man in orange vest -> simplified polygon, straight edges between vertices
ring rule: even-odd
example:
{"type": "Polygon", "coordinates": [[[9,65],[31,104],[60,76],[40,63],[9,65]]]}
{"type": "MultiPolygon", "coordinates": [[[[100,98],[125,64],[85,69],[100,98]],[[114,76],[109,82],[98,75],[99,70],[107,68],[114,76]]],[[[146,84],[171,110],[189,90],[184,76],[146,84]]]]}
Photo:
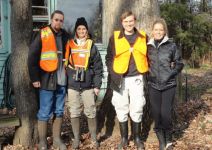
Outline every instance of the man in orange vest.
{"type": "Polygon", "coordinates": [[[123,29],[119,31],[114,31],[114,33],[110,39],[107,50],[106,60],[106,64],[108,68],[108,71],[111,77],[110,86],[113,91],[112,105],[114,105],[120,125],[121,138],[121,142],[118,146],[118,149],[122,149],[128,145],[128,113],[132,121],[132,125],[133,131],[134,142],[138,149],[144,149],[144,146],[140,139],[141,125],[141,121],[143,112],[143,108],[146,102],[144,95],[144,90],[143,74],[148,71],[148,66],[146,54],[147,50],[146,41],[146,35],[144,31],[139,31],[135,28],[136,18],[134,14],[130,11],[125,11],[121,16],[121,21],[123,29]]]}
{"type": "Polygon", "coordinates": [[[39,89],[39,110],[37,114],[38,120],[39,145],[39,149],[47,149],[47,123],[49,119],[53,117],[53,147],[62,150],[67,149],[64,143],[62,142],[60,137],[62,120],[64,109],[64,100],[66,92],[67,81],[66,77],[64,64],[65,60],[65,47],[69,37],[68,33],[65,30],[61,29],[64,19],[64,15],[62,11],[57,10],[52,13],[51,18],[51,24],[41,29],[39,33],[31,44],[29,52],[28,63],[28,67],[31,81],[34,87],[39,89]]]}

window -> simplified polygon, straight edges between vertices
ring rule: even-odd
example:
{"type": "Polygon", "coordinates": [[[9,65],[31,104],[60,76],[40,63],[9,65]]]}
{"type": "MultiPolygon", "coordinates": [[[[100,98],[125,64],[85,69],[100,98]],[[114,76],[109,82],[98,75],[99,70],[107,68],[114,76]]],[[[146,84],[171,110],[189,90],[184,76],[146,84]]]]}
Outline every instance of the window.
{"type": "Polygon", "coordinates": [[[64,13],[65,17],[64,26],[67,31],[71,33],[72,33],[76,22],[77,18],[81,17],[85,17],[88,23],[89,29],[94,40],[96,42],[100,43],[102,40],[102,0],[90,0],[84,1],[86,0],[78,0],[74,1],[70,0],[58,0],[56,6],[57,4],[57,9],[62,10],[64,13]]]}
{"type": "Polygon", "coordinates": [[[48,2],[50,1],[47,0],[32,0],[32,7],[33,23],[33,30],[36,31],[37,31],[44,26],[46,26],[49,22],[48,6],[48,2]]]}

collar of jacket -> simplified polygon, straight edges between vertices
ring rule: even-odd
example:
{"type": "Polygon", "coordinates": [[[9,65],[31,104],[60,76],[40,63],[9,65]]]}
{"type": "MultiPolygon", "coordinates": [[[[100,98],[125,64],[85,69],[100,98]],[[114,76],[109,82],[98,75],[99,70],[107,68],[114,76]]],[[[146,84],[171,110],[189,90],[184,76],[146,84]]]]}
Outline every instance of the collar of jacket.
{"type": "MultiPolygon", "coordinates": [[[[120,33],[118,39],[119,37],[119,39],[124,37],[125,36],[124,31],[124,29],[122,29],[120,33]]],[[[136,35],[137,33],[137,36],[144,37],[144,35],[142,35],[135,27],[134,29],[136,35]]]]}
{"type": "Polygon", "coordinates": [[[55,32],[55,30],[51,27],[51,23],[50,25],[49,23],[48,28],[49,26],[54,35],[61,34],[63,33],[63,29],[59,29],[61,30],[59,32],[55,32]]]}
{"type": "MultiPolygon", "coordinates": [[[[158,47],[164,43],[165,43],[169,40],[168,36],[165,36],[161,42],[162,43],[159,43],[158,47]]],[[[152,39],[150,39],[148,43],[147,44],[147,45],[151,45],[155,47],[156,48],[153,37],[152,39]]]]}

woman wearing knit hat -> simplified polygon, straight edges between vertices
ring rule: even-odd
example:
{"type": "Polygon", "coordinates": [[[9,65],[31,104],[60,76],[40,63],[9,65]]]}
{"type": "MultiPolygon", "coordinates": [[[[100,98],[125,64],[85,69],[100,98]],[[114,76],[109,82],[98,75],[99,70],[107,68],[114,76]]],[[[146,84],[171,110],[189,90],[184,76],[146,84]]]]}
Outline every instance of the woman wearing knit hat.
{"type": "Polygon", "coordinates": [[[86,21],[84,17],[82,17],[77,19],[74,30],[75,32],[75,38],[70,40],[66,48],[66,60],[68,80],[68,104],[71,118],[72,128],[74,135],[74,140],[72,146],[73,149],[78,149],[80,142],[80,119],[82,108],[84,108],[84,113],[88,119],[88,125],[91,136],[92,145],[94,149],[99,147],[99,144],[97,140],[96,132],[97,128],[96,121],[96,111],[95,98],[98,94],[102,83],[103,70],[103,66],[101,56],[93,42],[90,38],[88,32],[88,26],[86,21]]]}

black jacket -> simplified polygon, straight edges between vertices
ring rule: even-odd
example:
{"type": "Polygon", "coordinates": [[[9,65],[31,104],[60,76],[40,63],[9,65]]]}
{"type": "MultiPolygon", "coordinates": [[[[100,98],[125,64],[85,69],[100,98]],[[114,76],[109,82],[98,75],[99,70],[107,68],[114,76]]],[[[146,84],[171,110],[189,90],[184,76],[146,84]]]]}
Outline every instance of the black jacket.
{"type": "MultiPolygon", "coordinates": [[[[110,38],[109,43],[107,49],[107,53],[105,57],[106,61],[106,63],[108,71],[110,77],[110,81],[109,82],[111,83],[108,83],[111,89],[116,91],[119,92],[121,88],[122,78],[123,80],[124,75],[118,74],[113,71],[113,65],[115,54],[115,45],[114,36],[113,34],[110,38]]],[[[136,28],[134,29],[136,34],[138,35],[136,36],[144,36],[140,34],[136,28]]],[[[124,35],[124,33],[122,29],[119,36],[119,38],[122,38],[124,35]]]]}
{"type": "MultiPolygon", "coordinates": [[[[41,83],[41,89],[50,90],[56,90],[57,80],[57,71],[51,72],[47,72],[41,69],[39,63],[41,54],[42,44],[41,37],[41,33],[39,30],[39,32],[35,38],[32,42],[30,46],[28,57],[28,68],[31,81],[32,82],[40,81],[41,83]]],[[[65,30],[61,29],[62,35],[63,56],[65,59],[65,50],[66,44],[69,38],[69,35],[65,30]]],[[[54,30],[52,29],[50,25],[49,26],[54,34],[56,34],[54,30]]]]}
{"type": "Polygon", "coordinates": [[[184,65],[179,51],[176,46],[176,44],[172,42],[165,36],[164,38],[158,46],[157,49],[154,43],[154,41],[152,38],[148,43],[148,53],[149,69],[148,84],[149,82],[150,86],[156,89],[160,90],[164,90],[174,86],[176,86],[176,77],[178,73],[182,70],[184,65]],[[174,63],[173,67],[172,68],[171,63],[174,63]]]}
{"type": "MultiPolygon", "coordinates": [[[[101,57],[99,52],[97,48],[93,43],[91,48],[90,55],[90,56],[88,64],[88,68],[84,73],[84,81],[77,81],[75,80],[76,76],[76,70],[73,69],[69,67],[67,67],[68,83],[68,88],[73,89],[78,91],[87,89],[96,88],[100,89],[102,83],[103,73],[103,66],[101,57]]],[[[71,53],[71,50],[70,51],[71,53]]]]}

